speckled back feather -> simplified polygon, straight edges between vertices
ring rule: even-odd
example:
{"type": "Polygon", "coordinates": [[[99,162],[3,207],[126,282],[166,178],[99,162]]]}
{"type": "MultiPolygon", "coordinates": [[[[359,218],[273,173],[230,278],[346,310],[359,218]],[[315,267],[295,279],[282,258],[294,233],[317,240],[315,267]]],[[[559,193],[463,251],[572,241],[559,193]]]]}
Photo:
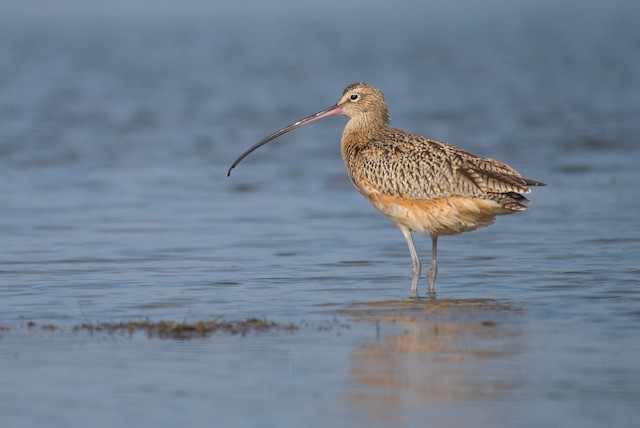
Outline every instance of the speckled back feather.
{"type": "Polygon", "coordinates": [[[534,181],[525,179],[514,169],[496,160],[478,157],[452,145],[393,128],[383,128],[376,134],[366,138],[356,134],[352,135],[343,142],[344,159],[352,181],[358,189],[375,189],[384,194],[406,199],[425,200],[457,195],[461,196],[482,198],[494,200],[508,210],[526,210],[527,198],[521,195],[530,192],[528,186],[540,184],[534,181]]]}

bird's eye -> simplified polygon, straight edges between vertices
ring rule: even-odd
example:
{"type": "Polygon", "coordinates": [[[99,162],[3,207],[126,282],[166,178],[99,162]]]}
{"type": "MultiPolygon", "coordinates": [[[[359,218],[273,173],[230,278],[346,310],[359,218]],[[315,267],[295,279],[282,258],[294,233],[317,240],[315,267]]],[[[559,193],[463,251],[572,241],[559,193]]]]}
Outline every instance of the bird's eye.
{"type": "Polygon", "coordinates": [[[350,100],[353,101],[358,101],[360,98],[359,94],[353,94],[350,96],[350,100]]]}

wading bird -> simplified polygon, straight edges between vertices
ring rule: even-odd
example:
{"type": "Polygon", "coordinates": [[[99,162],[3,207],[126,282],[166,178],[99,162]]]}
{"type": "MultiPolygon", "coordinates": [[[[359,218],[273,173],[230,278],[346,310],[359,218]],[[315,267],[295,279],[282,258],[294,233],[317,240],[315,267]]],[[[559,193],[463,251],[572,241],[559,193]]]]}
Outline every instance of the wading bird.
{"type": "Polygon", "coordinates": [[[290,125],[268,136],[241,154],[229,168],[228,173],[253,151],[272,140],[296,128],[329,116],[343,114],[349,117],[341,138],[341,151],[348,174],[354,186],[377,210],[390,219],[400,228],[407,243],[412,261],[412,296],[418,296],[418,285],[421,273],[421,263],[416,251],[412,235],[413,231],[430,235],[432,240],[432,254],[431,265],[427,273],[429,294],[434,295],[437,270],[437,240],[440,235],[451,235],[472,230],[492,224],[496,216],[527,210],[528,199],[522,195],[530,192],[529,186],[543,186],[544,183],[523,178],[515,169],[494,159],[478,157],[452,145],[408,132],[388,127],[390,118],[383,94],[368,83],[353,83],[347,87],[336,104],[290,125]]]}

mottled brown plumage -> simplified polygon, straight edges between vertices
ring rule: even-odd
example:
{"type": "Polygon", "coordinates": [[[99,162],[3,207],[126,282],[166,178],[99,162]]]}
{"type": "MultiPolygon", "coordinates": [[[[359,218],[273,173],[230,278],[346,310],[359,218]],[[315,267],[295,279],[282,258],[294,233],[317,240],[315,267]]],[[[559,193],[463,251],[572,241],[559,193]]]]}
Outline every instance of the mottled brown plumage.
{"type": "Polygon", "coordinates": [[[295,128],[330,115],[343,114],[350,118],[343,132],[341,143],[342,156],[352,183],[372,204],[376,209],[396,223],[403,233],[409,247],[413,265],[412,294],[416,296],[421,267],[412,238],[412,230],[428,234],[432,237],[432,261],[428,276],[430,293],[434,293],[437,268],[437,236],[461,233],[491,224],[496,216],[526,210],[528,201],[523,195],[530,192],[529,186],[540,186],[544,183],[523,178],[516,170],[494,159],[478,157],[452,145],[401,130],[388,127],[389,115],[382,92],[367,83],[353,83],[346,88],[337,104],[299,121],[267,137],[242,154],[229,169],[229,173],[241,160],[258,147],[295,128]]]}

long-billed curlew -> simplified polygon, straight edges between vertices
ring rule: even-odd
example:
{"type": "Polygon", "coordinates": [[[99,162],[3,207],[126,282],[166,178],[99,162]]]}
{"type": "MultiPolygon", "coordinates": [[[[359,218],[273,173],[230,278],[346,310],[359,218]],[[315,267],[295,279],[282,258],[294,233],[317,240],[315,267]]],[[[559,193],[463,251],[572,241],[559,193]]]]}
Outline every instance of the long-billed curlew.
{"type": "Polygon", "coordinates": [[[383,94],[376,88],[366,83],[353,83],[347,87],[336,104],[290,125],[265,138],[241,154],[229,168],[228,177],[235,166],[253,151],[270,141],[298,127],[332,115],[343,114],[349,117],[341,139],[342,156],[351,181],[358,191],[363,194],[376,209],[396,223],[405,237],[412,260],[412,296],[418,296],[418,284],[421,273],[421,263],[416,251],[412,236],[413,231],[429,234],[432,240],[432,260],[427,276],[429,284],[428,293],[434,295],[437,270],[437,240],[439,235],[452,235],[492,224],[496,216],[527,210],[528,199],[522,195],[530,192],[529,186],[544,186],[541,182],[525,179],[514,169],[494,159],[478,157],[452,145],[401,130],[387,127],[390,119],[383,94]]]}

